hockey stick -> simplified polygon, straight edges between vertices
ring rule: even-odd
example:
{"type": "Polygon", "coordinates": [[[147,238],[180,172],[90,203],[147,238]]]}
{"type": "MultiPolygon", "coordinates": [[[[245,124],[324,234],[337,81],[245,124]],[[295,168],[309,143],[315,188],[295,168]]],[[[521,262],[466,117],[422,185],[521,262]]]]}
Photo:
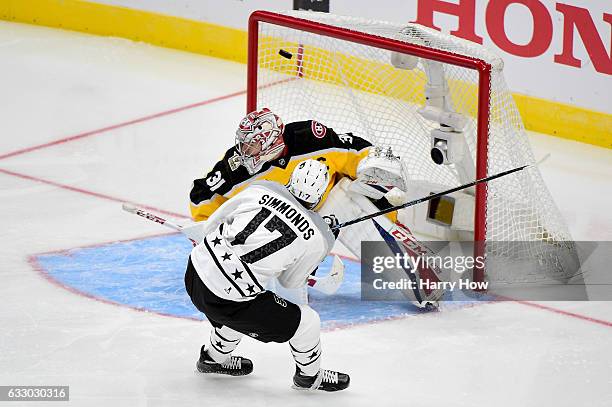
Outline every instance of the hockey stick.
{"type": "MultiPolygon", "coordinates": [[[[180,225],[166,219],[154,214],[143,209],[127,203],[122,203],[122,209],[127,212],[137,215],[151,221],[162,225],[182,233],[184,232],[184,226],[180,225]]],[[[198,245],[196,241],[188,237],[194,246],[198,245]]]]}
{"type": "Polygon", "coordinates": [[[398,206],[391,207],[380,211],[351,220],[332,227],[332,230],[336,230],[351,225],[376,217],[424,202],[441,197],[448,194],[455,192],[486,182],[523,170],[530,167],[536,167],[550,157],[550,154],[546,154],[539,162],[522,166],[509,170],[498,173],[488,177],[478,179],[472,182],[453,188],[411,201],[398,206]]]}
{"type": "Polygon", "coordinates": [[[184,228],[180,225],[172,222],[166,219],[156,215],[141,208],[135,206],[128,203],[123,203],[121,208],[125,211],[142,217],[170,228],[179,231],[180,231],[184,228]]]}

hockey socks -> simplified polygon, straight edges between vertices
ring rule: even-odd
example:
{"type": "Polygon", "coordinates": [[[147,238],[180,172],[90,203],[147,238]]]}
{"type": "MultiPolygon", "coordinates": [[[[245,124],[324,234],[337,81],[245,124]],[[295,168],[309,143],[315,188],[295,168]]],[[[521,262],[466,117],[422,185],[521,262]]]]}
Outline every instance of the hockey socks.
{"type": "Polygon", "coordinates": [[[231,329],[225,326],[218,328],[212,328],[210,336],[210,344],[207,349],[208,353],[213,360],[219,363],[223,363],[226,360],[239,344],[242,337],[242,334],[231,329]]]}

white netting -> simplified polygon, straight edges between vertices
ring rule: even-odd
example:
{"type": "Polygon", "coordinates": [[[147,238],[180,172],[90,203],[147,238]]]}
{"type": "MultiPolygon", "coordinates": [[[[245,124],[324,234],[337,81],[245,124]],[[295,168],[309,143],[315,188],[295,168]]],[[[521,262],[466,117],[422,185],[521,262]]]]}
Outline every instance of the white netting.
{"type": "MultiPolygon", "coordinates": [[[[416,111],[425,105],[425,85],[432,76],[431,71],[442,66],[450,103],[453,109],[469,119],[465,134],[472,160],[476,158],[478,102],[478,71],[447,64],[441,64],[419,59],[413,70],[399,69],[391,64],[392,51],[268,23],[259,23],[257,107],[269,107],[287,122],[314,119],[334,129],[337,133],[352,132],[376,144],[391,145],[395,153],[401,155],[406,179],[430,182],[450,187],[462,184],[453,166],[436,165],[430,158],[430,131],[439,125],[421,117],[416,111]]],[[[534,280],[544,275],[562,279],[575,273],[578,268],[571,237],[537,169],[532,168],[490,183],[487,188],[486,211],[486,241],[549,241],[550,245],[537,245],[537,249],[515,245],[507,246],[508,254],[517,259],[529,259],[535,261],[536,266],[519,276],[495,275],[494,270],[486,269],[489,277],[499,281],[534,280]]],[[[485,134],[488,146],[488,175],[535,162],[517,108],[504,80],[502,60],[482,46],[414,24],[403,26],[382,22],[310,12],[289,12],[291,16],[356,31],[476,58],[493,66],[490,100],[489,134],[485,134]]]]}

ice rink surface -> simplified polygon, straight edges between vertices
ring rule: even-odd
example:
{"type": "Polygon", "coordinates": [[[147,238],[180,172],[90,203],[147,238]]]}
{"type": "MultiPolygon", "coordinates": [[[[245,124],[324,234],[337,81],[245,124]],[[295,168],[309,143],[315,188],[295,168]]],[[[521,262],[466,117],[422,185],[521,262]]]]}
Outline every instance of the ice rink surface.
{"type": "MultiPolygon", "coordinates": [[[[246,378],[204,377],[193,372],[200,345],[207,340],[209,324],[196,318],[166,316],[116,304],[51,278],[37,254],[58,253],[92,267],[81,275],[87,283],[105,280],[104,251],[89,259],[81,248],[101,247],[114,242],[152,242],[167,230],[121,211],[120,202],[131,201],[177,219],[187,218],[189,187],[232,142],[236,124],[245,111],[245,65],[121,40],[0,22],[0,192],[2,233],[0,237],[0,385],[70,385],[70,402],[62,404],[77,406],[287,406],[323,405],[346,406],[612,406],[612,304],[607,302],[489,303],[460,308],[444,305],[442,313],[408,313],[380,321],[327,325],[322,337],[324,353],[323,366],[352,374],[351,388],[338,394],[300,393],[289,388],[294,365],[286,344],[262,344],[246,337],[236,353],[253,359],[256,371],[246,378]]],[[[541,171],[576,240],[612,240],[612,151],[534,133],[529,136],[537,157],[553,153],[541,171]]],[[[150,292],[145,274],[142,284],[131,278],[132,290],[150,292]]],[[[126,259],[137,259],[142,249],[135,243],[126,259]]],[[[185,255],[178,250],[162,253],[171,258],[185,255]]]]}

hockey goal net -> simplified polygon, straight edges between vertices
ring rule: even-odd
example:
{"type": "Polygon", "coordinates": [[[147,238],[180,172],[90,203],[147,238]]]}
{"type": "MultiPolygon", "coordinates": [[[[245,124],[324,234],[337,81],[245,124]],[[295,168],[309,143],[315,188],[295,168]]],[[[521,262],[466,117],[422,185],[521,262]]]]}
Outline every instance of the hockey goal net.
{"type": "MultiPolygon", "coordinates": [[[[414,182],[449,188],[519,166],[535,162],[518,110],[503,78],[503,61],[484,47],[416,24],[400,25],[377,21],[309,12],[290,12],[283,14],[258,11],[252,14],[249,23],[249,43],[247,111],[268,106],[287,122],[314,119],[332,128],[338,133],[351,132],[367,139],[376,145],[392,146],[393,152],[401,157],[405,178],[414,182]],[[435,164],[431,152],[437,134],[449,131],[463,140],[463,163],[435,164]]],[[[507,244],[487,245],[487,261],[502,257],[522,266],[510,274],[504,268],[496,274],[487,264],[487,277],[496,281],[531,281],[549,277],[564,281],[578,271],[576,252],[569,233],[536,167],[467,191],[474,199],[468,236],[478,242],[540,242],[535,245],[507,244]]]]}

